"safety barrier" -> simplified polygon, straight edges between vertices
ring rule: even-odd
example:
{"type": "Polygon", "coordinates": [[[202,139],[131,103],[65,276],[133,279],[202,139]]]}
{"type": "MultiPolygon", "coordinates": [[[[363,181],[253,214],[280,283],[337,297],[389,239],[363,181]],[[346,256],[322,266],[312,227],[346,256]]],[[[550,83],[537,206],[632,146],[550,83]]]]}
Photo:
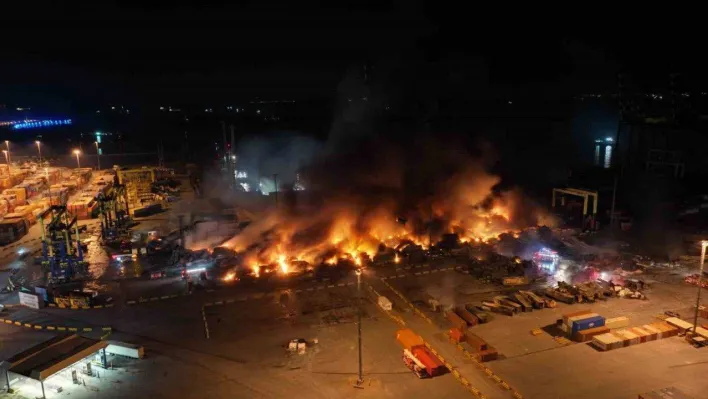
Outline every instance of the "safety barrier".
{"type": "Polygon", "coordinates": [[[105,331],[112,331],[112,327],[73,327],[53,325],[48,325],[28,323],[24,323],[20,321],[12,320],[13,319],[0,318],[0,323],[3,323],[27,328],[35,330],[42,330],[64,332],[82,332],[105,331]]]}
{"type": "Polygon", "coordinates": [[[355,285],[357,283],[351,282],[347,283],[341,283],[324,285],[313,287],[291,290],[268,292],[264,292],[256,293],[241,297],[224,299],[223,300],[204,303],[203,307],[220,306],[237,302],[244,302],[244,301],[260,299],[276,296],[284,292],[293,292],[297,294],[299,293],[320,291],[322,290],[338,288],[355,285]]]}
{"type": "MultiPolygon", "coordinates": [[[[428,275],[448,271],[454,271],[458,270],[465,274],[469,274],[469,271],[462,268],[458,266],[453,266],[451,267],[442,268],[436,269],[426,270],[418,272],[414,272],[412,275],[417,276],[428,275]]],[[[393,280],[393,279],[410,277],[412,274],[397,274],[399,275],[386,276],[382,276],[380,280],[393,280]]],[[[420,268],[424,266],[415,266],[413,267],[397,268],[396,271],[411,271],[417,268],[420,268]]]]}
{"type": "Polygon", "coordinates": [[[177,298],[179,297],[188,296],[192,294],[190,291],[189,293],[181,294],[164,295],[164,296],[149,297],[145,298],[141,297],[135,300],[127,300],[126,303],[128,305],[134,305],[142,303],[152,302],[164,300],[177,298]]]}
{"type": "Polygon", "coordinates": [[[66,306],[62,304],[57,304],[51,303],[47,305],[50,307],[62,309],[79,310],[101,309],[106,308],[110,308],[114,307],[115,304],[98,305],[86,306],[66,306]]]}

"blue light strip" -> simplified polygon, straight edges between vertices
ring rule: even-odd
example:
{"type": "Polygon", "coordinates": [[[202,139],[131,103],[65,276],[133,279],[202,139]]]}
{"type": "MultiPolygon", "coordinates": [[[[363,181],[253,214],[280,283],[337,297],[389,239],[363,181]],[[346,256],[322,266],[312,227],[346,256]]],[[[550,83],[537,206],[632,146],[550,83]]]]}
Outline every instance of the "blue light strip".
{"type": "Polygon", "coordinates": [[[16,130],[37,128],[57,126],[64,125],[72,125],[72,119],[56,119],[58,120],[51,119],[46,120],[36,121],[23,122],[12,125],[12,129],[16,130]]]}

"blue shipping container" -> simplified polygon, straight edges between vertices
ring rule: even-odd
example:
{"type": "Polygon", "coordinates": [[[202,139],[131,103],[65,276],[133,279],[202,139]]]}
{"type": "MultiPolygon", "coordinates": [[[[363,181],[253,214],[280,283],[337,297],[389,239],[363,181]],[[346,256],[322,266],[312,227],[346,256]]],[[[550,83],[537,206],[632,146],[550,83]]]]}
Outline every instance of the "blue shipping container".
{"type": "Polygon", "coordinates": [[[601,316],[595,316],[585,319],[577,320],[573,321],[572,330],[572,335],[580,331],[586,330],[592,328],[598,327],[605,326],[605,318],[601,316]]]}

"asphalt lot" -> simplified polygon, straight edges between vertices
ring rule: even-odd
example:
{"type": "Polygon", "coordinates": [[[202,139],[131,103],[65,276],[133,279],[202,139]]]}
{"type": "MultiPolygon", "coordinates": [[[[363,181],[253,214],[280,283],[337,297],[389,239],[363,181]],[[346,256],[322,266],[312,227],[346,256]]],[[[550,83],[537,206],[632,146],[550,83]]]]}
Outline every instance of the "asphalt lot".
{"type": "MultiPolygon", "coordinates": [[[[691,307],[695,302],[696,288],[684,284],[681,277],[685,272],[664,270],[647,276],[654,279],[651,288],[645,292],[649,298],[645,301],[615,298],[597,302],[571,305],[561,304],[555,309],[544,309],[513,316],[494,315],[493,321],[469,329],[500,351],[500,359],[486,364],[499,376],[527,398],[605,398],[630,399],[643,392],[673,386],[683,390],[697,399],[708,398],[704,376],[708,369],[708,348],[696,349],[676,337],[606,352],[600,352],[586,344],[577,343],[562,347],[547,333],[537,336],[531,335],[530,330],[551,325],[567,311],[589,309],[606,317],[628,316],[632,327],[658,321],[655,316],[669,310],[678,312],[686,319],[692,319],[691,307]]],[[[493,297],[499,288],[481,283],[463,273],[453,273],[411,277],[388,281],[413,302],[429,295],[449,304],[477,303],[481,300],[493,297]]],[[[450,326],[442,316],[425,310],[436,326],[426,331],[433,337],[440,336],[450,326]]],[[[419,316],[415,325],[424,333],[426,324],[419,316]]],[[[463,362],[463,358],[459,356],[452,361],[463,362]]],[[[440,345],[449,344],[440,339],[440,345]]],[[[699,319],[700,324],[708,321],[699,319]]]]}

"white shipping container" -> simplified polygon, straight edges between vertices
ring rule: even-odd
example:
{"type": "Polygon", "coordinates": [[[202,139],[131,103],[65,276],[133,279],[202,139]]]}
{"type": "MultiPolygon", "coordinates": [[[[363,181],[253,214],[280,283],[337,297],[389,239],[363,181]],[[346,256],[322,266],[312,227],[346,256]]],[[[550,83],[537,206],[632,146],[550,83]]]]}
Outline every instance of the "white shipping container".
{"type": "Polygon", "coordinates": [[[106,353],[122,356],[138,359],[144,358],[144,349],[142,346],[126,343],[115,341],[110,341],[106,348],[106,353]]]}
{"type": "Polygon", "coordinates": [[[624,328],[629,326],[629,321],[628,317],[624,316],[621,317],[609,318],[605,320],[605,326],[611,329],[624,328]]]}
{"type": "Polygon", "coordinates": [[[387,298],[383,296],[379,296],[378,299],[378,304],[383,310],[390,311],[392,310],[392,305],[391,301],[387,298]]]}

